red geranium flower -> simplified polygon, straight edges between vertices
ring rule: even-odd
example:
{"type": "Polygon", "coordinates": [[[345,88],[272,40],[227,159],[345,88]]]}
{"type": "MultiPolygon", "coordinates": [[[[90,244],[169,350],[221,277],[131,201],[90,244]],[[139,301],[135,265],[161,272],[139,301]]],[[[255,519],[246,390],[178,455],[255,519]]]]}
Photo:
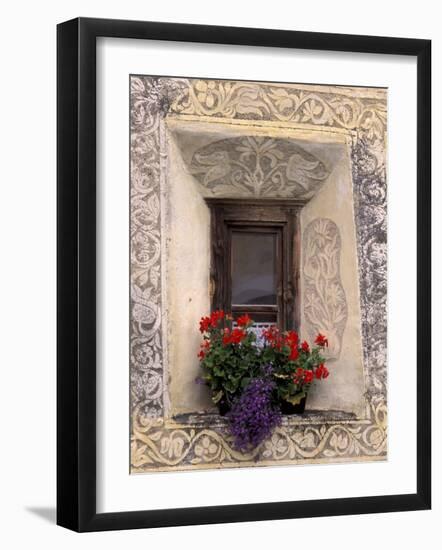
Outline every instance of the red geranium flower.
{"type": "Polygon", "coordinates": [[[210,341],[208,340],[204,340],[204,341],[200,346],[200,350],[198,354],[199,359],[202,360],[204,359],[206,355],[210,348],[210,341]]]}
{"type": "Polygon", "coordinates": [[[284,344],[290,348],[290,351],[289,360],[293,361],[297,360],[299,356],[299,352],[298,347],[297,349],[299,339],[298,334],[294,331],[290,331],[286,333],[284,340],[284,344]]]}
{"type": "Polygon", "coordinates": [[[224,311],[222,310],[217,310],[213,312],[212,313],[210,319],[210,323],[213,328],[216,328],[218,324],[218,322],[224,318],[224,311]]]}
{"type": "Polygon", "coordinates": [[[294,331],[288,331],[285,337],[285,343],[291,347],[297,346],[298,344],[299,339],[298,334],[294,331]]]}
{"type": "Polygon", "coordinates": [[[299,352],[296,346],[292,347],[290,352],[289,359],[291,361],[295,361],[297,360],[299,356],[299,352]]]}
{"type": "Polygon", "coordinates": [[[322,347],[327,346],[328,348],[328,340],[325,336],[320,333],[319,332],[315,340],[315,344],[322,347]]]}
{"type": "Polygon", "coordinates": [[[241,327],[245,327],[249,325],[252,321],[248,314],[244,314],[243,316],[238,317],[237,322],[238,326],[241,327]]]}
{"type": "Polygon", "coordinates": [[[304,374],[304,369],[300,367],[298,367],[295,372],[293,376],[293,380],[295,384],[298,384],[302,382],[304,374]]]}
{"type": "Polygon", "coordinates": [[[206,316],[201,318],[200,323],[200,332],[203,333],[209,331],[210,328],[217,328],[219,321],[223,319],[225,315],[223,310],[217,310],[211,313],[210,317],[206,316]]]}
{"type": "Polygon", "coordinates": [[[307,384],[307,383],[311,383],[313,379],[313,371],[311,370],[306,370],[304,374],[303,382],[307,384]]]}
{"type": "Polygon", "coordinates": [[[202,317],[200,321],[200,332],[202,333],[207,332],[209,328],[211,323],[211,319],[208,317],[202,317]]]}
{"type": "Polygon", "coordinates": [[[299,367],[296,371],[293,376],[293,380],[295,384],[308,384],[312,382],[314,377],[314,374],[312,370],[299,367]]]}
{"type": "Polygon", "coordinates": [[[301,345],[301,350],[307,353],[311,352],[310,351],[309,344],[308,345],[307,341],[303,341],[301,345]]]}
{"type": "Polygon", "coordinates": [[[267,342],[271,342],[275,340],[277,333],[277,328],[273,325],[272,325],[266,329],[262,329],[262,336],[267,342]]]}
{"type": "Polygon", "coordinates": [[[315,377],[318,379],[324,379],[328,377],[329,376],[329,372],[327,368],[322,363],[316,368],[315,373],[315,377]]]}
{"type": "Polygon", "coordinates": [[[280,349],[282,344],[282,338],[278,329],[275,325],[271,325],[270,327],[262,331],[262,336],[266,341],[269,345],[275,348],[280,349]]]}
{"type": "Polygon", "coordinates": [[[239,328],[235,328],[231,333],[229,329],[226,329],[225,333],[223,337],[223,343],[224,345],[233,344],[238,344],[245,338],[247,334],[244,330],[239,328]]]}
{"type": "Polygon", "coordinates": [[[232,343],[240,343],[247,335],[247,333],[242,329],[236,328],[232,330],[231,337],[232,343]]]}

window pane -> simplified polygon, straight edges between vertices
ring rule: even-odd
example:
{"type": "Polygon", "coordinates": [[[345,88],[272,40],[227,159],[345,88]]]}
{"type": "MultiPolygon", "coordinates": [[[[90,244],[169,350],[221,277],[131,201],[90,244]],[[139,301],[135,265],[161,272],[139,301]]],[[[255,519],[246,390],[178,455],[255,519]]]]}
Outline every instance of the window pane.
{"type": "Polygon", "coordinates": [[[262,233],[232,232],[232,304],[276,305],[276,234],[262,233]]]}

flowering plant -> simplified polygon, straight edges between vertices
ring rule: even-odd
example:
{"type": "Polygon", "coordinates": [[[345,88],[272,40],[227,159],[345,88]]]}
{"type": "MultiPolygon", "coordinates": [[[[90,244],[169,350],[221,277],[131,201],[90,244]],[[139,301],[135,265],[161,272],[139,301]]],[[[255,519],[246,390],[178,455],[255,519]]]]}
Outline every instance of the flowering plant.
{"type": "Polygon", "coordinates": [[[259,370],[259,356],[255,333],[246,329],[253,323],[248,316],[243,316],[237,319],[237,327],[232,329],[228,325],[232,322],[232,317],[221,310],[212,312],[211,317],[203,317],[200,322],[200,330],[203,335],[203,341],[198,355],[203,372],[201,380],[209,386],[212,392],[212,400],[216,404],[221,402],[229,408],[232,404],[234,399],[259,370]]]}
{"type": "Polygon", "coordinates": [[[262,332],[262,341],[258,343],[253,327],[253,320],[246,314],[236,319],[236,326],[232,328],[233,317],[219,310],[200,320],[200,330],[203,336],[203,341],[198,355],[203,373],[200,379],[211,388],[213,402],[221,409],[229,410],[228,418],[235,445],[240,450],[254,448],[265,439],[280,422],[284,403],[295,406],[305,399],[312,383],[316,380],[323,380],[329,376],[329,371],[325,365],[324,348],[328,346],[328,340],[324,335],[318,334],[312,347],[305,341],[300,342],[298,334],[294,331],[281,332],[277,327],[271,326],[262,332]]]}
{"type": "Polygon", "coordinates": [[[276,380],[276,390],[278,398],[293,405],[299,404],[306,396],[314,379],[321,380],[329,377],[329,372],[325,364],[325,358],[322,354],[324,347],[328,346],[328,339],[319,333],[314,341],[315,345],[311,348],[307,341],[300,342],[297,332],[291,331],[281,333],[275,325],[263,331],[264,346],[262,350],[263,362],[273,366],[273,376],[276,380]]]}
{"type": "Polygon", "coordinates": [[[261,378],[252,378],[249,382],[240,396],[235,401],[231,410],[228,414],[230,429],[234,439],[234,446],[241,451],[246,451],[254,448],[271,435],[273,429],[279,425],[281,421],[281,412],[274,402],[273,396],[274,382],[268,377],[261,378]]]}

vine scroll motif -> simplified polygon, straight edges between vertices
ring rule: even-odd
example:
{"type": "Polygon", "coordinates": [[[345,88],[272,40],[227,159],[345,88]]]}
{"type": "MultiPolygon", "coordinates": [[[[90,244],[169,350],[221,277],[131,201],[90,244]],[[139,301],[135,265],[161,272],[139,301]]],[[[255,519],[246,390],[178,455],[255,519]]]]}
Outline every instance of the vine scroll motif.
{"type": "Polygon", "coordinates": [[[160,124],[171,103],[183,88],[180,80],[132,77],[130,98],[131,144],[130,240],[131,266],[130,284],[131,288],[130,354],[131,400],[132,405],[143,402],[142,414],[148,417],[161,417],[163,413],[163,346],[161,330],[162,307],[161,300],[160,169],[160,139],[159,134],[160,124]]]}
{"type": "Polygon", "coordinates": [[[298,461],[385,458],[387,441],[386,376],[385,350],[386,336],[385,300],[386,296],[385,214],[385,143],[386,101],[377,97],[354,98],[350,90],[336,88],[326,93],[316,86],[276,86],[254,83],[240,83],[148,77],[131,77],[131,406],[132,413],[131,472],[204,466],[221,467],[240,463],[261,465],[298,461]],[[160,127],[166,114],[196,115],[245,119],[260,119],[341,128],[355,132],[352,157],[363,325],[364,360],[367,384],[366,420],[333,420],[284,425],[252,456],[236,453],[223,426],[167,426],[163,416],[163,345],[161,328],[160,167],[160,127]]]}
{"type": "Polygon", "coordinates": [[[361,132],[371,141],[384,139],[387,115],[385,98],[369,97],[355,97],[354,90],[336,87],[330,92],[319,91],[319,86],[301,86],[291,85],[278,86],[260,83],[223,81],[190,80],[187,93],[180,95],[171,106],[170,112],[178,114],[258,120],[271,120],[334,127],[361,132]]]}
{"type": "Polygon", "coordinates": [[[346,323],[348,311],[346,297],[340,278],[340,266],[341,240],[338,227],[331,219],[318,218],[309,223],[304,232],[303,239],[304,306],[307,331],[311,340],[319,332],[327,335],[329,342],[328,354],[330,358],[338,358],[341,350],[342,338],[346,323]]]}
{"type": "Polygon", "coordinates": [[[370,404],[369,419],[365,422],[325,421],[317,424],[308,422],[280,427],[274,433],[272,437],[251,453],[243,453],[235,451],[230,437],[224,429],[182,427],[176,428],[166,428],[161,420],[148,419],[135,415],[139,422],[135,422],[132,440],[132,464],[135,471],[142,471],[154,467],[176,469],[210,464],[216,466],[228,467],[236,463],[263,465],[289,461],[305,461],[321,459],[337,460],[345,458],[382,457],[386,451],[386,408],[384,402],[370,404]]]}
{"type": "Polygon", "coordinates": [[[363,347],[368,399],[386,402],[387,390],[387,200],[385,151],[380,142],[372,143],[364,136],[354,142],[352,150],[352,164],[355,204],[355,217],[358,239],[359,278],[361,306],[361,327],[363,338],[363,347]]]}
{"type": "Polygon", "coordinates": [[[201,184],[203,195],[216,196],[261,197],[285,197],[309,199],[325,181],[329,174],[323,163],[313,155],[308,153],[290,140],[264,137],[244,136],[246,137],[224,139],[209,144],[199,149],[194,153],[190,166],[190,171],[201,184]]]}

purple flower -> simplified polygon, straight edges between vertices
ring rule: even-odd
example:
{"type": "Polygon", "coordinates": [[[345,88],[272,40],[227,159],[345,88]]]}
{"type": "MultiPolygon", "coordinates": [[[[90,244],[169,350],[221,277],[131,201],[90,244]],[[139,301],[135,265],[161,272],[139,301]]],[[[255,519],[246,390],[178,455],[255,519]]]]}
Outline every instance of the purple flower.
{"type": "Polygon", "coordinates": [[[280,424],[281,420],[281,414],[279,410],[272,405],[272,392],[274,388],[274,384],[271,380],[264,378],[256,378],[251,380],[242,393],[234,402],[231,410],[227,416],[229,423],[231,432],[234,438],[234,445],[237,450],[245,451],[254,449],[268,437],[270,436],[274,428],[280,424]]]}

